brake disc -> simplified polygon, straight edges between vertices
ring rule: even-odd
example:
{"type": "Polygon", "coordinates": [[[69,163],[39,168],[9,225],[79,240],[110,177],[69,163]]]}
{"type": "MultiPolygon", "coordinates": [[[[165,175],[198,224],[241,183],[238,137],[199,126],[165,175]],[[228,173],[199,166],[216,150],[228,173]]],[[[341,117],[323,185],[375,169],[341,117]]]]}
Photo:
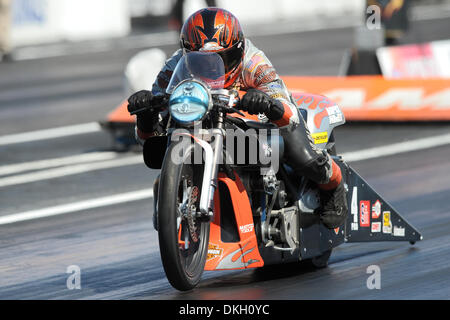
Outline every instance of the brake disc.
{"type": "Polygon", "coordinates": [[[197,201],[198,197],[199,191],[197,186],[193,186],[190,191],[189,200],[188,204],[186,208],[187,212],[186,218],[188,223],[188,227],[191,238],[194,243],[198,243],[198,238],[197,229],[195,225],[194,217],[196,214],[196,207],[195,202],[197,201]]]}

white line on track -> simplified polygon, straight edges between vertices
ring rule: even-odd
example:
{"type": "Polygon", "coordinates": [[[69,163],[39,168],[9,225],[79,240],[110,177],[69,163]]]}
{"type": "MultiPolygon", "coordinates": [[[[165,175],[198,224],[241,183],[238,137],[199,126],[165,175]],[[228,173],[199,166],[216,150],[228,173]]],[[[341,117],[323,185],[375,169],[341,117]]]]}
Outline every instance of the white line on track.
{"type": "Polygon", "coordinates": [[[404,153],[421,150],[442,146],[450,144],[450,134],[442,134],[444,135],[435,136],[413,140],[391,144],[389,145],[377,147],[350,152],[345,153],[341,155],[346,162],[353,162],[377,158],[404,153]]]}
{"type": "Polygon", "coordinates": [[[0,179],[0,187],[3,187],[33,182],[63,177],[88,172],[131,165],[142,164],[143,160],[141,155],[137,156],[134,156],[111,160],[100,162],[81,164],[52,169],[36,172],[12,176],[0,179]]]}
{"type": "Polygon", "coordinates": [[[93,153],[88,153],[64,157],[41,160],[34,161],[8,165],[0,166],[0,176],[15,174],[23,172],[35,170],[39,170],[51,168],[77,164],[89,162],[104,161],[113,159],[118,157],[118,154],[115,152],[91,152],[93,153]]]}
{"type": "Polygon", "coordinates": [[[153,198],[153,189],[145,189],[136,191],[113,195],[95,199],[88,200],[40,209],[10,215],[2,217],[0,217],[0,225],[10,224],[17,222],[37,219],[47,217],[60,215],[96,208],[108,206],[146,199],[153,198]]]}
{"type": "Polygon", "coordinates": [[[0,146],[20,143],[31,142],[41,140],[57,138],[74,135],[84,134],[89,133],[101,131],[101,125],[95,122],[88,123],[68,126],[47,129],[27,132],[2,136],[0,136],[0,146]]]}

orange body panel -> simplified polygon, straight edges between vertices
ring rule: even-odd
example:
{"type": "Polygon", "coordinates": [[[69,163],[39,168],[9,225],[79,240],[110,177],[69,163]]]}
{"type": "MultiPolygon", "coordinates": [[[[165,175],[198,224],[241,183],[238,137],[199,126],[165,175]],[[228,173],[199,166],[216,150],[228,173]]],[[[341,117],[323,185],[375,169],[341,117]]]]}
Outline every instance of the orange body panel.
{"type": "Polygon", "coordinates": [[[254,225],[252,213],[247,193],[239,177],[236,174],[236,181],[232,180],[222,173],[219,173],[218,182],[222,182],[228,187],[237,224],[240,241],[231,243],[227,242],[222,242],[221,237],[220,218],[221,216],[219,191],[216,190],[214,202],[215,213],[214,218],[210,225],[210,236],[207,260],[205,270],[243,269],[248,268],[262,267],[264,262],[259,252],[257,239],[254,229],[254,225]]]}

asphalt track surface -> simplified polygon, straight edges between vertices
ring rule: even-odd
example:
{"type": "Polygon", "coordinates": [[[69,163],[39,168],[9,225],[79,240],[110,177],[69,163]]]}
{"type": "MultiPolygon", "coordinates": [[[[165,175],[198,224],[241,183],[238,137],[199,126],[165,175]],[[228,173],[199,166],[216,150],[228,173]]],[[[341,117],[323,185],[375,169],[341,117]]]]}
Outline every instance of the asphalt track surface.
{"type": "MultiPolygon", "coordinates": [[[[74,211],[68,214],[0,225],[0,299],[288,299],[450,299],[450,144],[439,147],[355,162],[350,164],[413,225],[422,233],[424,240],[412,246],[407,242],[361,243],[344,244],[333,251],[328,268],[316,270],[295,266],[285,266],[263,273],[252,270],[205,273],[202,282],[195,290],[183,294],[174,290],[166,280],[160,259],[157,235],[151,223],[152,202],[150,198],[74,211]],[[381,272],[381,290],[369,290],[366,285],[370,265],[379,265],[381,272]],[[77,265],[81,272],[81,289],[69,290],[67,286],[68,266],[77,265]]],[[[122,89],[122,71],[129,58],[139,50],[121,50],[106,53],[81,54],[0,64],[0,136],[102,120],[124,97],[122,89]]],[[[30,167],[4,173],[0,176],[0,218],[14,214],[101,198],[150,188],[158,172],[147,169],[140,161],[76,174],[64,171],[72,165],[44,168],[30,167]],[[61,175],[50,179],[49,174],[54,168],[63,168],[61,175]],[[25,175],[39,172],[44,174],[35,180],[25,175]]],[[[343,53],[352,45],[352,31],[348,28],[252,38],[254,43],[265,51],[281,75],[337,75],[343,53]]],[[[9,165],[87,154],[108,154],[112,142],[107,132],[97,131],[64,137],[0,145],[0,171],[9,165]]],[[[342,153],[427,137],[436,137],[449,132],[449,124],[414,123],[410,124],[350,123],[336,130],[338,152],[342,153]]],[[[448,18],[416,23],[421,36],[430,39],[450,39],[448,18]]],[[[140,155],[132,152],[111,154],[112,159],[96,161],[100,164],[111,160],[120,162],[140,155]]],[[[175,49],[175,44],[161,47],[168,54],[175,49]]],[[[414,42],[414,35],[410,35],[410,41],[414,42]]]]}

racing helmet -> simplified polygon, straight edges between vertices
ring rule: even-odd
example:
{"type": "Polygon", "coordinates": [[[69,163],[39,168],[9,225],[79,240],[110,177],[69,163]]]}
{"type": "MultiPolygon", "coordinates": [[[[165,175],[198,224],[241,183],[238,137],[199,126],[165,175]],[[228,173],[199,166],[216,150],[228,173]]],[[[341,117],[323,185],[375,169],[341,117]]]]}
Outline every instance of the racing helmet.
{"type": "Polygon", "coordinates": [[[231,86],[236,80],[242,71],[243,59],[245,51],[245,41],[242,29],[238,20],[233,14],[226,10],[219,8],[210,8],[199,9],[189,17],[183,25],[180,36],[180,44],[184,52],[193,51],[198,51],[215,52],[220,55],[224,62],[225,70],[225,88],[231,86]]]}

